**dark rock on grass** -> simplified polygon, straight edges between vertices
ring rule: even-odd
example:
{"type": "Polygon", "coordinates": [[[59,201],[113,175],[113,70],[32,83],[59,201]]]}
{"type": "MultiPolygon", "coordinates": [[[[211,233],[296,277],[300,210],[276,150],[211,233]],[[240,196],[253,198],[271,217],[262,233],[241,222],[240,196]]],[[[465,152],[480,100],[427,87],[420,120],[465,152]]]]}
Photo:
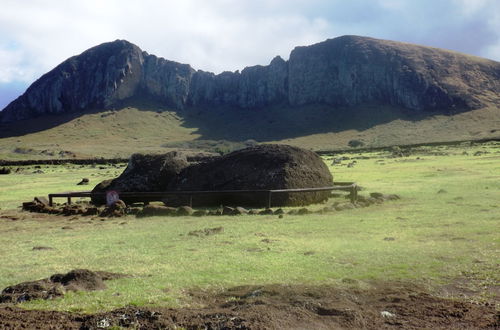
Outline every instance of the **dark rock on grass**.
{"type": "Polygon", "coordinates": [[[378,199],[382,199],[384,195],[384,194],[376,192],[372,192],[374,193],[370,193],[370,197],[376,198],[378,199]]]}
{"type": "Polygon", "coordinates": [[[0,175],[6,175],[11,173],[11,169],[6,167],[2,167],[4,168],[0,168],[0,175]]]}
{"type": "MultiPolygon", "coordinates": [[[[205,162],[187,167],[176,177],[170,182],[168,190],[191,191],[252,190],[285,189],[298,188],[309,188],[329,186],[333,185],[331,174],[323,160],[315,153],[305,149],[284,145],[259,145],[230,153],[205,162]]],[[[246,206],[260,206],[267,205],[268,199],[266,194],[222,194],[207,196],[197,196],[193,203],[198,206],[235,205],[246,206]]],[[[277,193],[272,195],[272,205],[277,206],[292,205],[304,205],[321,202],[329,198],[329,192],[314,192],[310,193],[277,193]]]]}
{"type": "Polygon", "coordinates": [[[235,208],[227,206],[224,206],[222,210],[222,215],[235,215],[235,208]]]}
{"type": "Polygon", "coordinates": [[[444,189],[441,189],[437,191],[437,194],[443,194],[448,192],[444,189]]]}
{"type": "Polygon", "coordinates": [[[87,185],[89,184],[89,180],[88,178],[84,178],[78,183],[76,184],[79,185],[87,185]]]}
{"type": "MultiPolygon", "coordinates": [[[[177,176],[188,164],[185,154],[174,151],[165,154],[157,155],[152,155],[136,154],[132,155],[126,168],[122,174],[117,178],[112,180],[107,180],[100,183],[91,191],[94,193],[104,193],[110,190],[114,190],[118,192],[156,192],[165,191],[171,180],[177,176]]],[[[93,194],[92,198],[92,202],[99,205],[105,204],[106,200],[104,195],[93,194]]],[[[121,197],[128,204],[144,201],[144,198],[121,197]]]]}
{"type": "Polygon", "coordinates": [[[33,251],[48,250],[55,250],[51,247],[41,246],[36,246],[32,248],[33,251]]]}
{"type": "Polygon", "coordinates": [[[53,275],[49,278],[43,279],[36,281],[25,282],[5,288],[0,294],[0,303],[17,303],[37,299],[51,299],[62,296],[67,290],[78,291],[87,291],[102,290],[106,288],[104,281],[124,277],[127,275],[105,272],[95,272],[84,269],[76,269],[64,274],[57,274],[53,275]]]}
{"type": "Polygon", "coordinates": [[[273,213],[276,215],[281,215],[285,213],[282,208],[277,208],[279,209],[276,209],[273,213]]]}
{"type": "Polygon", "coordinates": [[[263,210],[262,210],[257,214],[261,215],[273,215],[274,213],[272,209],[267,208],[263,210]]]}
{"type": "Polygon", "coordinates": [[[99,213],[99,208],[95,207],[91,207],[87,208],[85,212],[82,214],[85,216],[89,216],[98,215],[99,213]]]}
{"type": "Polygon", "coordinates": [[[142,208],[138,207],[129,207],[127,210],[127,214],[135,215],[139,214],[142,210],[142,208]]]}

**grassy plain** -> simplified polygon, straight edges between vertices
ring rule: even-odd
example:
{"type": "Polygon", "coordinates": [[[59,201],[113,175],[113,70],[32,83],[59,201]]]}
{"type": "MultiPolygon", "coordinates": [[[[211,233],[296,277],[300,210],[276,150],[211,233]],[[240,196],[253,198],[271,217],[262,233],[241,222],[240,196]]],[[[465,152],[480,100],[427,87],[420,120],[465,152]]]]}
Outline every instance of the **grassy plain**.
{"type": "MultiPolygon", "coordinates": [[[[140,218],[129,217],[112,219],[62,217],[37,218],[35,214],[21,213],[21,219],[16,221],[0,218],[0,288],[20,282],[38,279],[77,268],[125,273],[132,276],[107,282],[108,289],[103,291],[69,293],[62,299],[24,303],[21,307],[91,312],[129,305],[187,306],[195,304],[187,291],[192,288],[216,290],[239,285],[279,283],[290,284],[324,284],[346,287],[368,288],[382,282],[410,282],[425,287],[442,296],[466,297],[475,300],[499,301],[500,217],[500,142],[489,144],[415,148],[409,157],[390,158],[390,152],[384,151],[324,156],[337,181],[355,181],[365,189],[361,193],[379,192],[399,194],[403,199],[369,207],[322,214],[273,216],[205,217],[162,217],[140,218]],[[191,231],[220,226],[225,229],[222,234],[200,237],[187,235],[191,231]],[[331,165],[333,157],[351,157],[340,165],[331,165]],[[53,250],[32,250],[36,246],[47,246],[53,250]],[[353,159],[357,162],[353,168],[345,166],[353,159]]],[[[0,204],[2,214],[19,214],[14,209],[20,202],[55,191],[76,190],[75,183],[88,176],[93,184],[104,178],[114,177],[121,169],[108,167],[103,169],[69,165],[43,168],[44,174],[32,174],[32,167],[18,174],[0,176],[0,204]]]]}

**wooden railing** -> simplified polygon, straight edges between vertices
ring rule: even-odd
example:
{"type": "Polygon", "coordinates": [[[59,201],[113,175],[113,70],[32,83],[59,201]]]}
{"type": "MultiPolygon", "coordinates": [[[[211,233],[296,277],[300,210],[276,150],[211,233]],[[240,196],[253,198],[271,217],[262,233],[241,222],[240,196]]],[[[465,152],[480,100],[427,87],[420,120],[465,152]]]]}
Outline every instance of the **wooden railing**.
{"type": "MultiPolygon", "coordinates": [[[[353,182],[336,182],[334,186],[314,188],[279,189],[265,190],[231,190],[209,191],[176,191],[154,192],[123,192],[119,193],[119,196],[139,199],[143,199],[145,201],[160,201],[169,196],[187,196],[189,199],[189,206],[192,206],[194,196],[212,195],[237,194],[267,194],[267,207],[271,207],[273,195],[284,193],[301,193],[308,192],[331,191],[335,190],[344,191],[349,191],[350,195],[350,200],[353,202],[357,200],[357,196],[358,186],[353,182]]],[[[93,196],[105,197],[106,193],[102,192],[98,193],[93,193],[89,191],[83,191],[79,192],[52,193],[48,195],[49,201],[49,205],[52,206],[54,198],[67,198],[67,203],[71,204],[73,198],[89,198],[93,196]]]]}

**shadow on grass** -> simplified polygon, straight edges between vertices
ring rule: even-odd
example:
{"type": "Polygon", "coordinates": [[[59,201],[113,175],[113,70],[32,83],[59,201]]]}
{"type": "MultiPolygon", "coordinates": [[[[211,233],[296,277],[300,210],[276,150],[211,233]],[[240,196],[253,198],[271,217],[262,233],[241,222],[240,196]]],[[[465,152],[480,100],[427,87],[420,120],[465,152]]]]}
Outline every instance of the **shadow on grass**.
{"type": "MultiPolygon", "coordinates": [[[[419,113],[411,112],[406,109],[375,104],[370,104],[351,108],[337,108],[325,105],[312,105],[297,107],[291,107],[287,105],[278,105],[256,109],[243,109],[236,107],[206,107],[190,108],[176,111],[177,115],[183,122],[182,127],[196,129],[195,133],[201,136],[196,140],[218,140],[235,141],[256,140],[260,142],[275,141],[323,133],[334,133],[349,130],[363,131],[396,120],[419,121],[438,113],[419,113]]],[[[107,110],[90,110],[83,112],[41,116],[32,119],[0,125],[0,138],[17,137],[46,130],[62,125],[87,114],[101,113],[102,120],[109,120],[112,125],[112,117],[106,119],[107,115],[112,109],[107,110]]],[[[160,112],[172,109],[157,101],[149,99],[129,99],[114,108],[121,109],[129,107],[148,112],[160,112]]]]}

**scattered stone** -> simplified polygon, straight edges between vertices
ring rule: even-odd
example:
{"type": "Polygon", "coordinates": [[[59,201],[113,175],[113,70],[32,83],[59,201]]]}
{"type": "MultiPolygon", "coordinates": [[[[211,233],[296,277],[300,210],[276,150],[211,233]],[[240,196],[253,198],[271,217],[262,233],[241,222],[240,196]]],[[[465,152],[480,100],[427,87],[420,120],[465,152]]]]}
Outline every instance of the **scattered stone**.
{"type": "Polygon", "coordinates": [[[11,173],[11,169],[6,167],[2,167],[4,168],[0,168],[0,175],[6,175],[11,173]]]}
{"type": "Polygon", "coordinates": [[[261,242],[268,243],[278,242],[279,240],[270,239],[266,238],[267,239],[262,239],[261,242]]]}
{"type": "Polygon", "coordinates": [[[305,215],[310,213],[310,211],[306,208],[300,208],[297,212],[298,215],[305,215]]]}
{"type": "Polygon", "coordinates": [[[176,213],[177,216],[188,216],[192,215],[194,211],[191,207],[187,206],[181,206],[177,208],[176,213]]]}
{"type": "Polygon", "coordinates": [[[171,216],[176,214],[177,209],[172,207],[163,206],[157,205],[146,205],[141,211],[136,214],[137,217],[158,216],[171,216]]]}
{"type": "Polygon", "coordinates": [[[99,214],[99,209],[96,207],[90,207],[86,209],[86,211],[82,214],[85,216],[94,216],[99,214]]]}
{"type": "Polygon", "coordinates": [[[78,183],[76,184],[79,185],[87,185],[89,184],[89,180],[88,178],[84,178],[78,183]]]}
{"type": "Polygon", "coordinates": [[[235,208],[230,207],[228,206],[224,206],[222,209],[222,215],[235,215],[235,208]]]}
{"type": "Polygon", "coordinates": [[[249,213],[249,210],[245,209],[247,208],[240,207],[236,207],[235,210],[235,214],[238,215],[244,215],[249,213]]]}
{"type": "Polygon", "coordinates": [[[100,214],[101,217],[120,217],[125,215],[126,213],[126,206],[125,202],[121,200],[117,200],[111,204],[111,206],[105,208],[100,214]]]}
{"type": "Polygon", "coordinates": [[[396,239],[393,237],[386,237],[382,240],[387,241],[393,241],[396,239]]]}
{"type": "Polygon", "coordinates": [[[192,215],[193,216],[200,217],[208,215],[210,213],[206,210],[195,210],[192,215]]]}
{"type": "Polygon", "coordinates": [[[198,230],[192,231],[187,234],[190,236],[195,236],[200,237],[213,235],[222,233],[223,231],[224,233],[224,228],[222,227],[216,227],[214,228],[206,228],[202,230],[198,230]]]}
{"type": "Polygon", "coordinates": [[[376,192],[372,192],[374,193],[370,193],[370,197],[372,197],[378,199],[382,199],[384,198],[384,194],[376,192]]]}
{"type": "Polygon", "coordinates": [[[440,194],[447,193],[447,191],[443,189],[439,189],[441,190],[438,190],[437,194],[440,194]]]}
{"type": "Polygon", "coordinates": [[[274,213],[276,215],[283,215],[285,213],[283,209],[281,208],[279,208],[275,210],[274,213]]]}
{"type": "Polygon", "coordinates": [[[260,215],[273,215],[274,213],[272,209],[268,208],[267,208],[263,210],[258,213],[260,215]]]}
{"type": "Polygon", "coordinates": [[[355,207],[355,205],[351,203],[347,203],[344,205],[344,209],[354,209],[355,207]]]}
{"type": "Polygon", "coordinates": [[[33,250],[53,250],[53,248],[52,247],[40,246],[36,246],[31,249],[33,250]]]}
{"type": "Polygon", "coordinates": [[[396,317],[396,314],[391,313],[387,311],[381,311],[380,313],[383,318],[391,318],[396,317]]]}

